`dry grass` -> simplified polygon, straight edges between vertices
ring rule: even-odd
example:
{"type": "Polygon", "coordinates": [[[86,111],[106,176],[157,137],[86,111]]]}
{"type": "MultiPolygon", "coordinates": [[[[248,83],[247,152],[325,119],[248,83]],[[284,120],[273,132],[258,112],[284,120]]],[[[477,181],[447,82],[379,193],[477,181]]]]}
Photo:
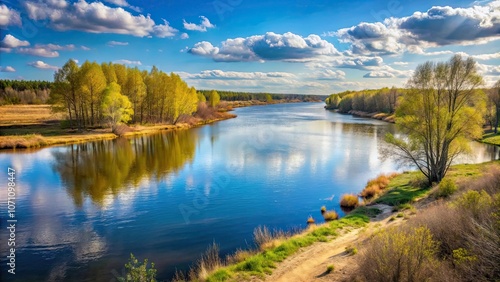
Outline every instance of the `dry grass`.
{"type": "Polygon", "coordinates": [[[378,194],[382,191],[378,185],[377,184],[373,184],[364,188],[360,194],[361,197],[366,198],[371,198],[378,194]]]}
{"type": "Polygon", "coordinates": [[[310,224],[314,224],[315,222],[314,218],[311,216],[307,219],[307,223],[310,224]]]}
{"type": "Polygon", "coordinates": [[[353,194],[344,194],[341,199],[340,204],[341,207],[348,208],[354,208],[358,206],[359,204],[359,200],[357,195],[353,194]]]}
{"type": "Polygon", "coordinates": [[[377,195],[383,191],[389,184],[391,179],[398,175],[397,173],[393,173],[389,174],[381,174],[375,178],[371,180],[369,180],[363,191],[360,194],[360,196],[367,199],[375,197],[377,195]]]}
{"type": "Polygon", "coordinates": [[[337,213],[338,212],[332,211],[326,211],[323,215],[323,216],[325,220],[326,221],[330,221],[338,219],[339,217],[337,213]]]}
{"type": "Polygon", "coordinates": [[[0,107],[0,125],[4,126],[6,125],[33,124],[37,124],[55,120],[58,121],[62,120],[64,117],[64,113],[53,113],[51,109],[50,105],[5,105],[0,107]]]}
{"type": "Polygon", "coordinates": [[[219,247],[215,242],[209,246],[205,252],[192,268],[190,269],[189,276],[190,281],[205,281],[208,276],[220,268],[224,266],[224,264],[219,255],[219,247]]]}
{"type": "Polygon", "coordinates": [[[270,249],[275,247],[282,243],[286,239],[292,235],[287,233],[281,230],[275,230],[271,231],[265,226],[259,226],[254,229],[253,235],[254,237],[254,241],[258,248],[263,251],[264,250],[270,249]]]}

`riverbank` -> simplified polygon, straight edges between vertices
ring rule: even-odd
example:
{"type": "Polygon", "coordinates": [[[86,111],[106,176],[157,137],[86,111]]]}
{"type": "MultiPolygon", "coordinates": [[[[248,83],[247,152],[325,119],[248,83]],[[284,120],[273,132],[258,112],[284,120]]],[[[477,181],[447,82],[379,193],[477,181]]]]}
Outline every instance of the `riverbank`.
{"type": "Polygon", "coordinates": [[[209,118],[205,119],[197,118],[193,118],[186,122],[173,125],[167,124],[135,125],[127,126],[118,134],[113,133],[110,128],[98,128],[85,130],[80,132],[73,129],[63,128],[60,124],[64,122],[62,114],[52,114],[49,105],[20,105],[18,106],[4,106],[0,107],[0,149],[18,149],[37,148],[49,146],[71,144],[102,140],[107,140],[114,139],[120,136],[126,137],[138,135],[151,134],[167,131],[178,130],[183,130],[227,119],[235,118],[236,115],[226,112],[217,112],[209,118]]]}
{"type": "MultiPolygon", "coordinates": [[[[424,220],[437,220],[434,207],[450,207],[449,202],[455,203],[465,197],[480,186],[492,196],[483,196],[491,199],[499,196],[500,172],[500,161],[486,163],[457,165],[451,167],[447,176],[457,187],[444,197],[440,186],[427,187],[419,172],[405,172],[392,178],[387,188],[380,195],[365,202],[342,219],[319,225],[312,225],[304,231],[289,238],[271,238],[268,244],[260,245],[260,250],[248,251],[239,251],[229,259],[230,264],[223,266],[219,265],[213,269],[204,269],[206,274],[196,277],[201,281],[353,281],[363,269],[357,269],[364,254],[371,246],[369,239],[382,232],[399,225],[413,226],[414,221],[430,223],[424,220]]],[[[435,240],[444,240],[437,236],[435,240]]]]}
{"type": "Polygon", "coordinates": [[[480,141],[483,143],[493,145],[500,146],[500,135],[493,132],[489,132],[485,133],[480,141]]]}

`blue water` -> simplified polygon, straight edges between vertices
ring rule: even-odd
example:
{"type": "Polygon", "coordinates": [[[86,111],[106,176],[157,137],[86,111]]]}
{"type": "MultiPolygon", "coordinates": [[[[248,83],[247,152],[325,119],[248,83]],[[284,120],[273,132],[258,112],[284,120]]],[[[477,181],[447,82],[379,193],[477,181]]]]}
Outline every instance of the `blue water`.
{"type": "MultiPolygon", "coordinates": [[[[112,281],[124,271],[123,267],[131,252],[140,259],[146,258],[156,263],[159,280],[170,280],[176,268],[184,271],[214,241],[218,243],[224,255],[238,248],[253,247],[252,232],[259,225],[288,230],[302,228],[310,215],[320,221],[320,207],[324,205],[343,214],[338,205],[341,194],[361,191],[369,178],[398,169],[394,162],[381,156],[384,134],[395,131],[393,125],[379,121],[343,115],[324,110],[322,103],[303,103],[261,106],[236,109],[237,118],[193,129],[133,138],[54,147],[33,151],[0,152],[0,212],[2,225],[0,231],[1,281],[112,281]],[[15,168],[17,194],[16,207],[16,276],[8,274],[6,264],[8,233],[6,229],[7,167],[15,168]]],[[[466,162],[486,161],[498,157],[495,148],[476,143],[474,149],[478,153],[466,162]]]]}

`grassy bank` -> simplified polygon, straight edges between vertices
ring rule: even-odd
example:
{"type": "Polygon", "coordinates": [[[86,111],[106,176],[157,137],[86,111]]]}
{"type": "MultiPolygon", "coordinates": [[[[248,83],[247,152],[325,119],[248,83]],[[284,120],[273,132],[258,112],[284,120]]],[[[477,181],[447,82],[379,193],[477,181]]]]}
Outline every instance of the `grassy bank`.
{"type": "Polygon", "coordinates": [[[485,133],[480,141],[483,143],[488,144],[499,146],[500,146],[500,134],[496,134],[493,132],[488,132],[490,133],[485,133]]]}
{"type": "Polygon", "coordinates": [[[63,119],[63,115],[52,113],[49,105],[17,105],[15,106],[4,106],[0,107],[0,149],[33,148],[38,148],[46,146],[70,144],[101,140],[107,140],[116,138],[119,136],[131,136],[158,133],[163,131],[182,130],[191,128],[218,121],[236,117],[236,115],[225,112],[219,112],[214,115],[204,119],[198,118],[193,118],[186,122],[173,125],[163,124],[141,125],[132,125],[118,135],[112,132],[111,128],[97,128],[81,131],[62,127],[63,119]]]}
{"type": "MultiPolygon", "coordinates": [[[[378,216],[382,212],[377,208],[381,205],[387,205],[392,207],[392,219],[400,218],[404,220],[408,218],[407,213],[416,214],[418,209],[422,209],[434,202],[439,203],[442,197],[438,192],[440,186],[429,187],[420,172],[406,172],[392,177],[387,187],[379,194],[352,211],[342,219],[319,225],[312,225],[302,232],[291,237],[271,238],[267,244],[257,244],[261,248],[251,251],[239,251],[228,259],[226,264],[221,260],[215,264],[204,263],[202,259],[190,273],[195,277],[183,278],[176,281],[236,281],[249,280],[253,281],[255,277],[263,279],[276,268],[278,264],[298,251],[302,248],[310,246],[317,242],[325,242],[336,238],[343,233],[362,227],[369,223],[370,219],[378,216]]],[[[450,168],[447,178],[460,187],[472,181],[481,180],[484,174],[492,169],[500,167],[500,162],[496,161],[480,164],[472,164],[456,165],[450,168]]]]}

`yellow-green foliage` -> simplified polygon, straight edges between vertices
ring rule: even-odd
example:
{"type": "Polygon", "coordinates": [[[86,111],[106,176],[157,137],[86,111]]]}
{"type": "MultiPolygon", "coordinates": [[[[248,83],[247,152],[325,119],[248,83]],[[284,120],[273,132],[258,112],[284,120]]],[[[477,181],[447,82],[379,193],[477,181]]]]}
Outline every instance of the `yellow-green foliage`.
{"type": "Polygon", "coordinates": [[[466,210],[471,212],[476,217],[480,215],[481,211],[486,207],[490,206],[493,202],[492,198],[487,192],[483,190],[479,192],[475,190],[469,190],[460,196],[453,204],[460,210],[466,210]]]}
{"type": "Polygon", "coordinates": [[[407,231],[399,229],[390,229],[384,230],[374,236],[370,242],[366,251],[359,259],[361,275],[368,281],[424,281],[428,279],[431,274],[430,270],[434,261],[434,255],[437,250],[438,243],[433,240],[430,230],[425,227],[413,228],[407,231]]]}
{"type": "Polygon", "coordinates": [[[333,211],[326,211],[323,215],[324,219],[327,221],[335,220],[338,219],[338,215],[337,212],[333,211]]]}
{"type": "Polygon", "coordinates": [[[437,196],[440,197],[448,197],[454,193],[456,192],[457,188],[456,184],[451,179],[447,178],[444,178],[439,184],[437,192],[437,196]]]}

